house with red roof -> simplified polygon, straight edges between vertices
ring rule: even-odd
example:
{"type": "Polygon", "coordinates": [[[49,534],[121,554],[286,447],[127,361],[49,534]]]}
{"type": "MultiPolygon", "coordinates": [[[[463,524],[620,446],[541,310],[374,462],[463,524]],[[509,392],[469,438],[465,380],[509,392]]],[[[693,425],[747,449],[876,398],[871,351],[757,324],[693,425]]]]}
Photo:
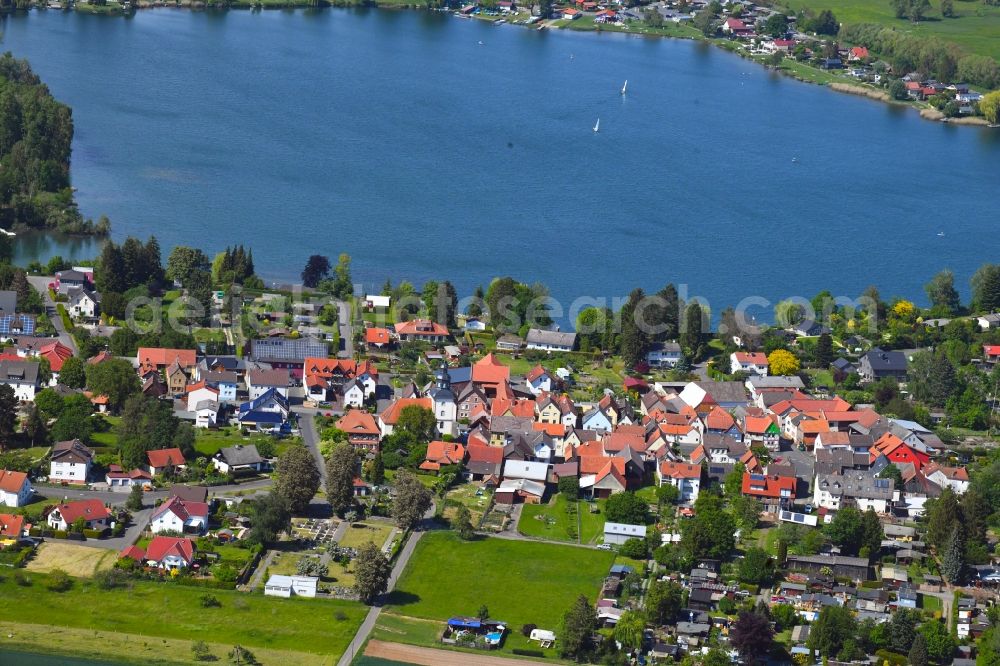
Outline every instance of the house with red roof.
{"type": "Polygon", "coordinates": [[[741,373],[748,373],[763,376],[768,376],[769,363],[767,356],[762,352],[743,352],[737,351],[730,354],[730,366],[732,374],[741,373]]]}
{"type": "Polygon", "coordinates": [[[393,431],[403,410],[407,407],[416,406],[433,412],[433,401],[429,398],[402,398],[394,402],[379,415],[379,421],[382,438],[389,436],[393,431]]]}
{"type": "Polygon", "coordinates": [[[796,43],[794,39],[774,39],[764,44],[765,48],[771,52],[778,52],[788,54],[794,50],[796,43]]]}
{"type": "Polygon", "coordinates": [[[771,474],[761,474],[744,472],[741,489],[743,495],[756,498],[762,502],[765,511],[775,513],[780,509],[792,503],[795,498],[797,479],[793,476],[782,476],[771,474]]]}
{"type": "Polygon", "coordinates": [[[626,459],[619,457],[607,457],[603,455],[584,455],[579,457],[580,490],[584,493],[595,498],[606,498],[614,494],[626,491],[630,485],[626,471],[626,459]]]}
{"type": "Polygon", "coordinates": [[[469,442],[467,451],[468,457],[466,464],[466,469],[475,481],[481,481],[486,485],[495,485],[500,482],[504,460],[502,447],[495,447],[480,443],[477,439],[469,442]]]}
{"type": "Polygon", "coordinates": [[[0,514],[0,549],[16,543],[23,538],[28,536],[28,533],[31,526],[26,521],[25,516],[6,514],[0,514]]]}
{"type": "Polygon", "coordinates": [[[377,421],[373,415],[365,411],[352,409],[347,411],[336,423],[336,427],[347,434],[348,441],[359,454],[378,453],[381,435],[377,421]]]}
{"type": "Polygon", "coordinates": [[[374,348],[380,350],[388,349],[392,343],[391,333],[389,329],[380,327],[371,327],[365,329],[365,342],[369,349],[374,348]]]}
{"type": "Polygon", "coordinates": [[[699,464],[690,464],[665,460],[657,466],[656,474],[658,485],[663,486],[668,484],[677,488],[679,493],[678,498],[680,502],[694,502],[699,494],[702,469],[699,464]]]}
{"type": "Polygon", "coordinates": [[[59,504],[51,510],[47,519],[48,525],[54,529],[65,531],[79,519],[83,519],[86,529],[101,530],[109,526],[112,512],[98,499],[88,499],[59,504]]]}
{"type": "Polygon", "coordinates": [[[73,356],[73,350],[58,341],[54,341],[38,348],[36,355],[47,359],[52,373],[52,377],[49,384],[53,386],[58,382],[58,376],[66,360],[73,356]]]}
{"type": "Polygon", "coordinates": [[[781,433],[778,423],[778,418],[772,414],[754,414],[748,413],[744,418],[743,428],[745,444],[749,447],[756,445],[763,445],[769,450],[778,451],[781,433]]]}
{"type": "Polygon", "coordinates": [[[734,37],[745,37],[752,36],[754,32],[753,28],[749,27],[741,20],[737,18],[730,17],[725,20],[721,28],[723,34],[734,37]]]}
{"type": "Polygon", "coordinates": [[[562,11],[562,19],[568,19],[573,20],[578,18],[583,15],[581,11],[573,8],[568,8],[563,10],[562,11]]]}
{"type": "Polygon", "coordinates": [[[951,488],[956,494],[963,494],[968,490],[969,484],[969,476],[966,467],[951,467],[940,465],[936,463],[930,463],[922,470],[927,479],[935,483],[942,488],[947,487],[951,488]]]}
{"type": "Polygon", "coordinates": [[[169,448],[167,449],[151,450],[147,452],[148,467],[151,474],[155,476],[164,473],[168,468],[183,469],[186,465],[186,461],[183,454],[179,448],[169,448]]]}
{"type": "Polygon", "coordinates": [[[1000,345],[984,345],[983,348],[984,360],[991,365],[995,365],[1000,359],[1000,345]]]}
{"type": "Polygon", "coordinates": [[[203,534],[207,531],[209,518],[209,507],[207,503],[191,501],[176,496],[172,496],[153,511],[150,520],[150,530],[155,534],[167,532],[198,534],[203,534]]]}
{"type": "Polygon", "coordinates": [[[415,341],[432,343],[443,342],[450,338],[450,334],[447,327],[433,321],[425,319],[415,319],[410,321],[395,323],[395,335],[403,342],[415,341]]]}
{"type": "Polygon", "coordinates": [[[464,446],[456,442],[433,441],[428,444],[427,453],[424,461],[420,464],[419,468],[423,470],[437,472],[444,466],[461,464],[464,460],[466,451],[464,446]]]}
{"type": "Polygon", "coordinates": [[[0,504],[9,507],[20,507],[29,503],[34,493],[26,473],[17,471],[0,470],[0,504]]]}
{"type": "Polygon", "coordinates": [[[155,536],[146,548],[143,557],[147,565],[167,570],[187,568],[193,564],[196,547],[194,542],[190,538],[182,537],[155,536]]]}
{"type": "Polygon", "coordinates": [[[537,396],[543,393],[547,393],[553,391],[553,379],[551,374],[544,368],[540,365],[536,365],[532,370],[527,373],[526,378],[527,388],[533,394],[537,396]]]}
{"type": "Polygon", "coordinates": [[[110,464],[108,470],[105,475],[105,480],[110,490],[125,489],[129,489],[133,486],[137,486],[149,488],[153,487],[153,482],[152,477],[149,472],[137,468],[130,471],[125,471],[120,465],[114,464],[110,464]]]}
{"type": "Polygon", "coordinates": [[[892,464],[911,464],[919,471],[930,462],[929,455],[910,446],[897,436],[887,431],[874,444],[869,451],[870,462],[874,462],[882,454],[892,464]]]}
{"type": "Polygon", "coordinates": [[[378,381],[378,369],[371,360],[356,361],[349,359],[341,359],[308,357],[303,360],[303,387],[306,391],[308,400],[324,402],[342,399],[354,386],[360,389],[362,401],[374,395],[378,381]]]}
{"type": "Polygon", "coordinates": [[[869,58],[869,52],[867,48],[863,46],[855,46],[850,49],[848,59],[850,61],[862,61],[869,58]]]}
{"type": "Polygon", "coordinates": [[[140,347],[137,352],[137,358],[140,374],[144,375],[151,371],[164,370],[175,363],[187,374],[194,370],[196,363],[196,350],[140,347]]]}

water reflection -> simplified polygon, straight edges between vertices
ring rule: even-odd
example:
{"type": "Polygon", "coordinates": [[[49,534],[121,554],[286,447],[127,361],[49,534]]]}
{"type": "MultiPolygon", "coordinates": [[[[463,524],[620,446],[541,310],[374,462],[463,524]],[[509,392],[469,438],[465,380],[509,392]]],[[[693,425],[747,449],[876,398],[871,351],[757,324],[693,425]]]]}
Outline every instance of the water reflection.
{"type": "Polygon", "coordinates": [[[14,242],[14,263],[23,266],[33,261],[38,261],[44,264],[54,256],[60,256],[68,260],[80,260],[96,258],[102,248],[104,239],[87,236],[75,236],[51,233],[37,232],[19,233],[14,242]]]}

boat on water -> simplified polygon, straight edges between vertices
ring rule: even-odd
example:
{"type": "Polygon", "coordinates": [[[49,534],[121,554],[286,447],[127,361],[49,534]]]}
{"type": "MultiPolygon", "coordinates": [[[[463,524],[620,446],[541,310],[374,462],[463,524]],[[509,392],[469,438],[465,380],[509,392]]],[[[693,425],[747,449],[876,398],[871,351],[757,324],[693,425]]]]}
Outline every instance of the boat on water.
{"type": "Polygon", "coordinates": [[[593,132],[597,133],[600,129],[600,119],[598,118],[596,123],[594,127],[593,128],[593,132]]]}
{"type": "Polygon", "coordinates": [[[940,237],[944,237],[945,235],[946,234],[942,231],[943,232],[938,232],[937,236],[940,237]]]}
{"type": "Polygon", "coordinates": [[[623,86],[621,90],[621,95],[626,95],[628,80],[626,79],[623,86]]]}

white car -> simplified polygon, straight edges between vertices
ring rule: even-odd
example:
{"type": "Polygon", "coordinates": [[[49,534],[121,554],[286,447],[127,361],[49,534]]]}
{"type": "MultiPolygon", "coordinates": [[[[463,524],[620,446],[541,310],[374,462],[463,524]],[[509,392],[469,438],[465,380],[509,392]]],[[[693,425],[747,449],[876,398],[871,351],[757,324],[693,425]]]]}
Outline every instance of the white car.
{"type": "Polygon", "coordinates": [[[596,546],[596,548],[600,550],[605,550],[609,551],[612,550],[612,545],[607,543],[603,543],[596,546]]]}

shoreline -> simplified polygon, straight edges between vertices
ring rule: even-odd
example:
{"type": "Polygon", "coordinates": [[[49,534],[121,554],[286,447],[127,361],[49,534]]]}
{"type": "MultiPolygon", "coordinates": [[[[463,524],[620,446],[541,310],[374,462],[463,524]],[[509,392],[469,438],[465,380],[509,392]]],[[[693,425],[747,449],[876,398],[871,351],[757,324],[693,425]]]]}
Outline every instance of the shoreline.
{"type": "Polygon", "coordinates": [[[124,9],[121,3],[115,2],[103,6],[87,5],[57,8],[47,6],[43,0],[29,7],[40,11],[77,11],[87,14],[118,17],[133,16],[139,10],[150,10],[159,8],[204,11],[248,10],[255,12],[266,10],[371,8],[381,10],[435,11],[449,14],[459,18],[506,24],[538,30],[568,30],[578,32],[602,32],[649,37],[687,40],[704,42],[750,61],[763,68],[802,82],[819,85],[839,93],[864,97],[887,104],[912,109],[924,120],[953,125],[992,128],[985,118],[978,116],[963,116],[949,118],[930,105],[892,99],[884,89],[855,82],[816,80],[832,77],[828,71],[788,58],[778,67],[770,66],[742,48],[741,43],[723,39],[705,37],[687,25],[670,23],[658,28],[642,26],[634,30],[614,24],[600,25],[564,19],[547,19],[531,24],[517,18],[522,14],[502,16],[477,16],[461,15],[449,9],[432,9],[423,4],[406,0],[321,0],[282,0],[236,0],[223,6],[210,5],[201,0],[178,0],[171,2],[160,0],[136,0],[130,9],[124,9]],[[812,77],[801,74],[797,70],[808,72],[812,77]],[[795,65],[788,68],[789,61],[795,65]]]}

